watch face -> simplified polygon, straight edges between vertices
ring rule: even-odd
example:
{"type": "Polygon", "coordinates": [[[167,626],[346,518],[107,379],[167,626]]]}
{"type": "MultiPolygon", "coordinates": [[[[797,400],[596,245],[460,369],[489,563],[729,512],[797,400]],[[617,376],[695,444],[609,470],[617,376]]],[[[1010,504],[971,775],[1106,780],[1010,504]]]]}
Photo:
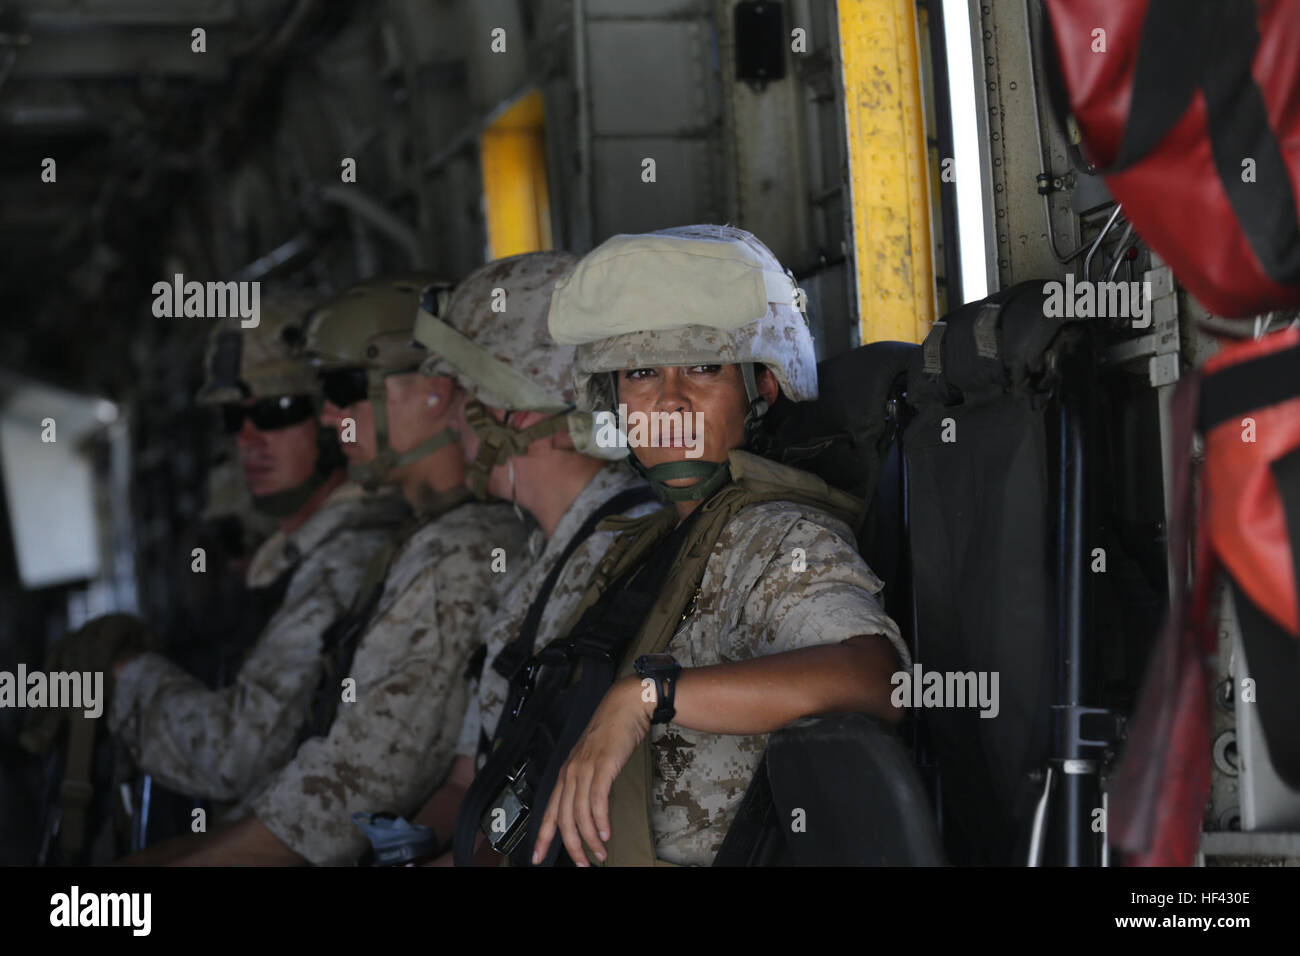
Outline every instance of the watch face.
{"type": "Polygon", "coordinates": [[[671,669],[676,663],[672,655],[661,653],[643,656],[638,663],[643,669],[653,671],[662,671],[671,669]]]}

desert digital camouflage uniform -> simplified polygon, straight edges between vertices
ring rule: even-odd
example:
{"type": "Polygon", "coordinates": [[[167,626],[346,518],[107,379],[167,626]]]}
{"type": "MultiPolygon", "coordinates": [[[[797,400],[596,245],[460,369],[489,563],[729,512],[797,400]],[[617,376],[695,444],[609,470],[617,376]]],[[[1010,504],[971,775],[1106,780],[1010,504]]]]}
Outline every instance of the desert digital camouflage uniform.
{"type": "Polygon", "coordinates": [[[423,525],[405,542],[391,564],[376,611],[357,648],[349,675],[355,682],[355,702],[342,701],[327,736],[310,738],[248,803],[259,820],[297,853],[318,866],[354,863],[366,847],[366,839],[350,820],[352,813],[385,809],[407,815],[442,781],[450,768],[468,697],[467,667],[478,645],[479,621],[497,609],[497,594],[527,569],[526,528],[508,504],[469,503],[460,505],[423,525]],[[506,572],[493,572],[493,550],[504,549],[506,572]]]}
{"type": "MultiPolygon", "coordinates": [[[[755,364],[771,370],[785,400],[804,401],[817,398],[816,358],[796,284],[769,249],[750,233],[730,227],[701,225],[636,236],[615,236],[590,254],[557,285],[550,313],[550,330],[558,342],[576,344],[575,381],[581,409],[608,410],[615,406],[614,374],[623,369],[708,364],[740,364],[750,405],[745,430],[754,428],[766,409],[756,386],[755,364]]],[[[906,668],[911,661],[898,629],[881,607],[882,583],[857,553],[851,528],[827,512],[810,505],[780,500],[749,505],[732,516],[717,538],[686,616],[664,649],[686,668],[728,663],[876,633],[888,639],[906,668]]],[[[683,865],[709,865],[719,849],[766,748],[767,734],[731,735],[697,732],[673,722],[651,725],[648,741],[652,771],[650,823],[657,859],[683,865]]],[[[651,468],[647,475],[662,497],[682,497],[694,490],[665,487],[651,468]]],[[[717,472],[696,483],[716,487],[717,472]]]]}
{"type": "MultiPolygon", "coordinates": [[[[596,473],[565,512],[548,541],[537,528],[531,546],[540,552],[539,557],[501,600],[498,612],[484,623],[486,660],[476,694],[471,697],[456,752],[480,761],[486,757],[485,743],[493,737],[509,696],[509,681],[490,666],[502,649],[515,638],[541,586],[583,523],[605,503],[621,492],[644,486],[646,482],[623,463],[610,463],[596,473]]],[[[597,530],[575,549],[560,573],[542,612],[533,646],[534,651],[560,636],[559,632],[585,591],[590,575],[613,539],[614,532],[597,530]]],[[[649,502],[621,513],[634,518],[662,506],[657,502],[649,502]]]]}
{"type": "Polygon", "coordinates": [[[285,574],[289,575],[285,596],[247,656],[232,686],[214,691],[159,654],[147,653],[133,659],[118,677],[109,715],[110,727],[140,768],[178,792],[216,800],[238,800],[291,757],[322,669],[321,636],[349,608],[371,556],[396,535],[411,513],[399,494],[367,495],[355,484],[346,483],[338,487],[305,522],[291,533],[276,532],[259,547],[245,576],[250,589],[270,587],[285,574]]]}
{"type": "MultiPolygon", "coordinates": [[[[508,464],[513,456],[527,453],[529,444],[553,431],[566,430],[576,450],[593,458],[621,459],[625,453],[595,445],[592,415],[574,410],[575,393],[572,378],[573,349],[553,342],[546,325],[552,287],[577,261],[570,253],[551,251],[521,254],[490,262],[464,277],[439,315],[422,304],[415,328],[416,339],[428,347],[430,356],[420,368],[425,374],[451,376],[468,394],[467,405],[539,412],[547,417],[519,433],[486,415],[466,417],[481,441],[476,456],[467,469],[468,485],[484,498],[492,468],[508,464]],[[504,311],[497,311],[497,299],[505,301],[504,311]]],[[[515,638],[542,584],[587,518],[620,493],[645,484],[624,463],[607,465],[595,474],[566,510],[549,539],[537,528],[528,544],[537,561],[503,598],[498,613],[484,622],[486,657],[477,692],[471,695],[456,753],[474,758],[496,728],[505,705],[509,684],[491,665],[502,649],[515,638]]],[[[539,647],[551,640],[581,596],[587,579],[611,538],[610,532],[594,532],[569,558],[545,605],[533,646],[539,647]]],[[[644,514],[643,507],[630,509],[626,514],[644,514]]]]}
{"type": "MultiPolygon", "coordinates": [[[[907,669],[911,659],[897,626],[881,607],[883,584],[857,553],[850,528],[826,512],[785,501],[752,505],[738,512],[725,527],[706,566],[693,614],[674,635],[666,650],[685,668],[708,666],[841,641],[862,633],[887,636],[907,669]],[[807,570],[797,570],[795,549],[803,549],[799,565],[807,570]]],[[[767,733],[746,736],[702,733],[672,723],[652,725],[650,737],[654,774],[652,823],[658,857],[681,865],[709,865],[718,852],[767,745],[767,733]]]]}

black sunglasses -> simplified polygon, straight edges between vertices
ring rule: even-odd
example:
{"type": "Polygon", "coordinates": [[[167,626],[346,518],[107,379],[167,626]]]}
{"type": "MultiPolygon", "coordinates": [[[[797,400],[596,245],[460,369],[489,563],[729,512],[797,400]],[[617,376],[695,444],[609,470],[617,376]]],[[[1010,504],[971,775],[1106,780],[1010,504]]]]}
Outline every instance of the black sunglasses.
{"type": "Polygon", "coordinates": [[[222,404],[221,408],[224,428],[228,434],[236,434],[241,430],[246,417],[260,431],[270,431],[288,427],[314,417],[316,412],[315,405],[310,397],[299,395],[286,395],[261,399],[249,406],[233,403],[222,404]]]}
{"type": "Polygon", "coordinates": [[[359,367],[344,368],[327,370],[319,372],[319,378],[324,396],[329,402],[339,408],[345,408],[369,397],[369,383],[367,369],[359,367]]]}

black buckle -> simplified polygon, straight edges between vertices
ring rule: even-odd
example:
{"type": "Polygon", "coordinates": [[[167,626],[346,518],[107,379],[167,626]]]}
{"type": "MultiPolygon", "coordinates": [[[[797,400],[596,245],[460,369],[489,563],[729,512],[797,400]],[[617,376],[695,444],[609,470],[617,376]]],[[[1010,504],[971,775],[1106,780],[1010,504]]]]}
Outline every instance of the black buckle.
{"type": "Polygon", "coordinates": [[[573,644],[573,649],[577,655],[586,658],[602,659],[613,666],[617,664],[611,647],[607,644],[603,643],[597,638],[584,635],[573,644]]]}
{"type": "Polygon", "coordinates": [[[527,776],[530,765],[529,759],[525,758],[513,771],[507,773],[504,785],[494,801],[485,811],[480,820],[480,828],[495,851],[504,855],[510,855],[526,835],[530,810],[533,800],[532,788],[527,776]]]}
{"type": "Polygon", "coordinates": [[[510,711],[510,717],[512,721],[517,720],[526,702],[535,688],[535,678],[541,664],[534,655],[527,660],[521,669],[522,676],[518,679],[521,686],[510,711]]]}
{"type": "Polygon", "coordinates": [[[533,656],[540,664],[560,664],[573,662],[575,654],[575,646],[571,640],[552,641],[533,656]]]}
{"type": "Polygon", "coordinates": [[[516,699],[510,710],[510,720],[517,720],[524,706],[535,688],[537,675],[543,666],[568,663],[574,659],[574,647],[570,641],[555,641],[528,657],[514,679],[520,686],[516,699]]]}

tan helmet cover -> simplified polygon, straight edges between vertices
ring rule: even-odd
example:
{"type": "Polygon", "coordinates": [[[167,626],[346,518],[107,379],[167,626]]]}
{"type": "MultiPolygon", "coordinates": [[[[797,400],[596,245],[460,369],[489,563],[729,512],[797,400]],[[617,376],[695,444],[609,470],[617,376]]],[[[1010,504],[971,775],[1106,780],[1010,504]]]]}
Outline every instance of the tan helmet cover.
{"type": "Polygon", "coordinates": [[[771,369],[787,399],[803,401],[817,398],[816,354],[802,307],[804,301],[795,281],[763,243],[746,231],[729,226],[693,225],[644,234],[614,236],[586,256],[568,276],[556,283],[549,314],[549,329],[558,342],[577,345],[575,380],[580,407],[593,411],[613,407],[614,395],[604,393],[602,373],[641,367],[760,363],[771,369]]]}
{"type": "Polygon", "coordinates": [[[237,402],[246,397],[259,398],[286,395],[320,396],[316,372],[297,355],[303,336],[303,326],[306,315],[323,297],[318,293],[292,289],[264,289],[258,325],[244,329],[238,316],[221,320],[212,329],[204,356],[205,381],[195,398],[204,405],[237,402]]]}
{"type": "Polygon", "coordinates": [[[363,367],[389,373],[413,370],[426,358],[426,352],[414,342],[412,335],[422,290],[431,285],[444,284],[433,274],[413,273],[378,277],[355,285],[318,306],[308,318],[304,353],[319,368],[363,367]]]}

